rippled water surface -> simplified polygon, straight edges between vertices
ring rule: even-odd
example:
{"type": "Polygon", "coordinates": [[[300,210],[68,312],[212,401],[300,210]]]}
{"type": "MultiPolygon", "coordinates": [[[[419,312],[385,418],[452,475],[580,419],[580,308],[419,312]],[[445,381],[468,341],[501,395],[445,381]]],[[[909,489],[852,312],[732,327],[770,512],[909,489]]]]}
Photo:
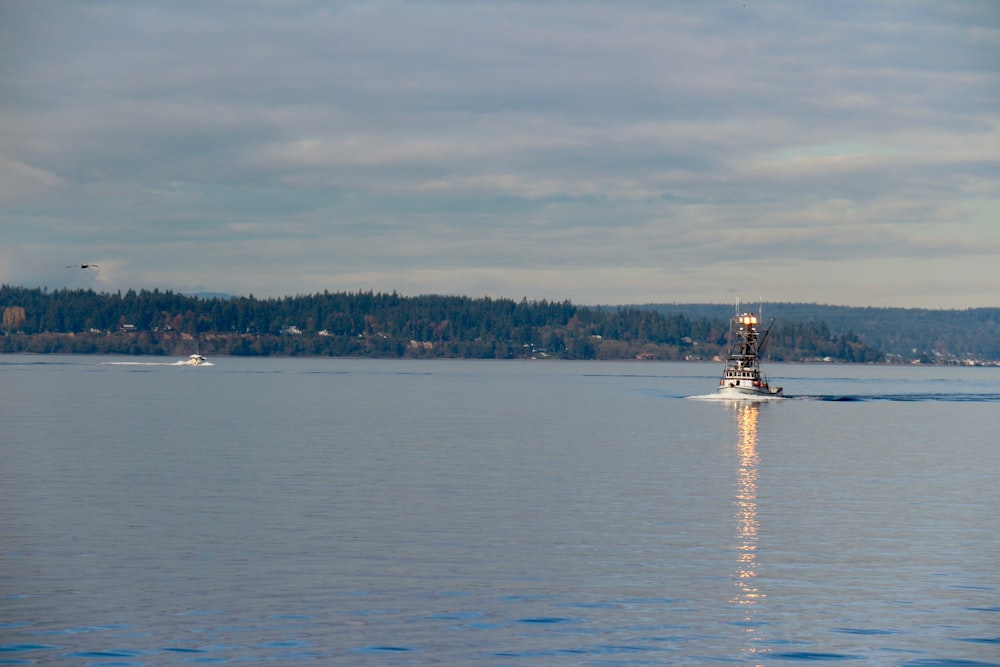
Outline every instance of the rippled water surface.
{"type": "Polygon", "coordinates": [[[582,665],[773,664],[814,660],[917,667],[1000,664],[1000,368],[773,366],[772,377],[791,397],[754,405],[691,399],[714,390],[720,368],[703,364],[246,359],[216,358],[211,366],[184,368],[171,359],[0,355],[0,664],[81,665],[168,665],[192,663],[394,665],[582,665]]]}

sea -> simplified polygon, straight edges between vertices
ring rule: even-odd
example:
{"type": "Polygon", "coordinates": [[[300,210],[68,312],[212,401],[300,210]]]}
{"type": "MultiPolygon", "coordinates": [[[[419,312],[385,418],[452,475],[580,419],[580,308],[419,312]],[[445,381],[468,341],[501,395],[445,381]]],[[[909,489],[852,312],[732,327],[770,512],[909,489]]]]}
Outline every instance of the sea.
{"type": "Polygon", "coordinates": [[[704,363],[243,358],[212,358],[209,365],[191,368],[172,358],[44,355],[0,355],[0,664],[109,667],[201,664],[539,666],[754,665],[824,662],[915,667],[1000,665],[1000,367],[772,364],[770,382],[784,387],[787,398],[757,402],[712,400],[722,365],[704,363]]]}

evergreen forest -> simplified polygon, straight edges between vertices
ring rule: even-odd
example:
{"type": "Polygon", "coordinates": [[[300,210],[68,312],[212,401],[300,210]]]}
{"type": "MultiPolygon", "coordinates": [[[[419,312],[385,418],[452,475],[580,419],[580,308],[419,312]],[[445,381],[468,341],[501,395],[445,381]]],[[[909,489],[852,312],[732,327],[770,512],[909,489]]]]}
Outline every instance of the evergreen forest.
{"type": "MultiPolygon", "coordinates": [[[[50,290],[3,285],[0,289],[0,353],[81,353],[185,356],[195,352],[207,355],[513,359],[524,358],[595,359],[711,360],[726,352],[732,306],[577,306],[568,301],[557,301],[433,295],[403,296],[396,293],[342,292],[267,298],[214,296],[206,298],[157,289],[100,294],[91,290],[50,290]]],[[[819,360],[868,363],[890,361],[952,361],[975,349],[977,359],[1000,360],[1000,350],[973,336],[942,353],[939,339],[905,340],[914,351],[900,356],[889,327],[871,332],[826,306],[801,307],[794,317],[781,316],[781,304],[765,306],[778,319],[767,340],[767,354],[774,362],[819,360]],[[821,317],[827,312],[834,316],[834,326],[821,317]]],[[[980,331],[996,331],[1000,309],[984,309],[980,331]]],[[[911,312],[888,313],[904,320],[911,312]]]]}

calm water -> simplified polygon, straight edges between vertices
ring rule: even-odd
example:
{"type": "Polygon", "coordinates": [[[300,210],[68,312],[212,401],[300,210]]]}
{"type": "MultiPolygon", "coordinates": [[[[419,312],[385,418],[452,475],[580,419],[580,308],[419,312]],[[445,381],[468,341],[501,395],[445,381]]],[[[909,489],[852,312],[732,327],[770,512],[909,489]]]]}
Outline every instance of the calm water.
{"type": "Polygon", "coordinates": [[[212,367],[181,367],[163,359],[0,355],[0,664],[89,665],[176,665],[192,663],[391,665],[580,665],[781,664],[816,660],[919,667],[1000,663],[1000,369],[774,365],[771,378],[797,398],[745,406],[687,398],[714,390],[720,368],[716,364],[214,359],[212,367]]]}

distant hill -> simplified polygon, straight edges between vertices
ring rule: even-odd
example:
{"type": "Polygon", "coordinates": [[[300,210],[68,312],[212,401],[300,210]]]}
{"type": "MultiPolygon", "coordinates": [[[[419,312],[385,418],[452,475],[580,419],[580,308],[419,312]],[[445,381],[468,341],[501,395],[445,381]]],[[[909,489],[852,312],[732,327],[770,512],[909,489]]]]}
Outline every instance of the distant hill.
{"type": "MultiPolygon", "coordinates": [[[[864,343],[880,350],[891,359],[932,361],[942,359],[1000,360],[1000,308],[979,308],[960,310],[944,310],[837,306],[803,303],[764,303],[763,308],[764,321],[776,318],[776,332],[789,323],[802,322],[825,322],[834,335],[854,334],[864,343]]],[[[636,307],[649,309],[665,314],[682,314],[690,318],[727,319],[735,312],[733,304],[646,304],[636,307]]],[[[757,310],[757,305],[747,304],[746,308],[757,310]]]]}

